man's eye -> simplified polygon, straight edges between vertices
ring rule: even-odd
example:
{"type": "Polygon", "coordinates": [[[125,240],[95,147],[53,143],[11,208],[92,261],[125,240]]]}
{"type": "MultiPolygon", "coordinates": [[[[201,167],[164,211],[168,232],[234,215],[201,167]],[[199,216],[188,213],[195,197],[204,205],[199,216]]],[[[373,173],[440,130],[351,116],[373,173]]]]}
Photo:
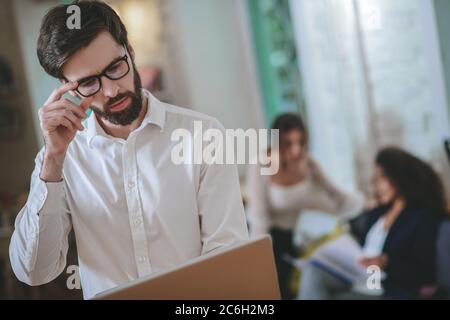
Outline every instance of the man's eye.
{"type": "Polygon", "coordinates": [[[95,85],[96,83],[96,79],[93,79],[89,80],[80,84],[80,87],[90,87],[95,85]]]}
{"type": "Polygon", "coordinates": [[[111,73],[117,71],[119,69],[120,63],[118,63],[112,66],[108,69],[108,73],[111,73]]]}

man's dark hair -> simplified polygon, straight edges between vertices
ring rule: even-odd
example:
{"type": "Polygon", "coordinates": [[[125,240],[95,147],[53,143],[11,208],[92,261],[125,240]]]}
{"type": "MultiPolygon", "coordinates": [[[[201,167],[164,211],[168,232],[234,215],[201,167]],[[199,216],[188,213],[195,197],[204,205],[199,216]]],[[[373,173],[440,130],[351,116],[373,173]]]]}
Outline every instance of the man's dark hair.
{"type": "Polygon", "coordinates": [[[76,52],[80,49],[89,45],[101,32],[105,31],[109,32],[118,44],[128,46],[127,32],[125,27],[116,13],[111,7],[100,1],[75,1],[71,4],[58,6],[50,10],[43,19],[37,45],[37,54],[41,65],[48,74],[56,78],[63,79],[62,69],[65,62],[76,52]],[[80,9],[81,29],[69,29],[66,22],[72,13],[67,13],[67,8],[72,5],[77,5],[80,9]]]}

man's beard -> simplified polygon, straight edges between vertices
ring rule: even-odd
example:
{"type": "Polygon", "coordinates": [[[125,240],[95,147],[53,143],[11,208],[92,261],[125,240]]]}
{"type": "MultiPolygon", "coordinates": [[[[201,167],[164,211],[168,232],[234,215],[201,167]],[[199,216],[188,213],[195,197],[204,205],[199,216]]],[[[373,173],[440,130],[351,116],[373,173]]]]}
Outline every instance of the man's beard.
{"type": "Polygon", "coordinates": [[[104,112],[96,107],[91,107],[93,111],[96,115],[109,122],[116,125],[121,125],[123,126],[131,124],[135,119],[137,119],[142,109],[142,105],[141,80],[133,61],[132,63],[134,74],[134,93],[129,91],[119,94],[115,97],[111,99],[106,103],[104,107],[104,112]],[[131,98],[131,104],[125,109],[120,111],[114,112],[110,112],[110,107],[125,97],[131,98]]]}

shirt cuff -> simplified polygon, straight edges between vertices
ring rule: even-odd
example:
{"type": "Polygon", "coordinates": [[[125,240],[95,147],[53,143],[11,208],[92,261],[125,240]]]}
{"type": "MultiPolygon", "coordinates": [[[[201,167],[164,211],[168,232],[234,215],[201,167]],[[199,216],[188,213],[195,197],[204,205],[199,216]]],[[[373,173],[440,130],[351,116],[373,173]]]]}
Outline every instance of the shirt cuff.
{"type": "Polygon", "coordinates": [[[64,181],[58,182],[45,182],[39,178],[32,193],[30,196],[31,201],[29,205],[31,210],[39,215],[52,213],[53,212],[60,212],[63,197],[64,189],[63,191],[64,181]]]}

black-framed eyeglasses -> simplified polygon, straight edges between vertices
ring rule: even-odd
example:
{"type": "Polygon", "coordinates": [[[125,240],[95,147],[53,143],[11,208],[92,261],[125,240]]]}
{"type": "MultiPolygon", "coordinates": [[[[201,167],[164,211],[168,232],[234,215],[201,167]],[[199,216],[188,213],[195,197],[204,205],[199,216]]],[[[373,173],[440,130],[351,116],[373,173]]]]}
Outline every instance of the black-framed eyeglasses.
{"type": "Polygon", "coordinates": [[[89,97],[94,95],[99,92],[102,87],[102,83],[101,78],[104,76],[111,80],[118,80],[124,77],[129,73],[130,69],[127,52],[126,52],[124,56],[118,58],[109,64],[99,75],[91,76],[78,80],[78,87],[74,90],[84,97],[89,97]]]}

